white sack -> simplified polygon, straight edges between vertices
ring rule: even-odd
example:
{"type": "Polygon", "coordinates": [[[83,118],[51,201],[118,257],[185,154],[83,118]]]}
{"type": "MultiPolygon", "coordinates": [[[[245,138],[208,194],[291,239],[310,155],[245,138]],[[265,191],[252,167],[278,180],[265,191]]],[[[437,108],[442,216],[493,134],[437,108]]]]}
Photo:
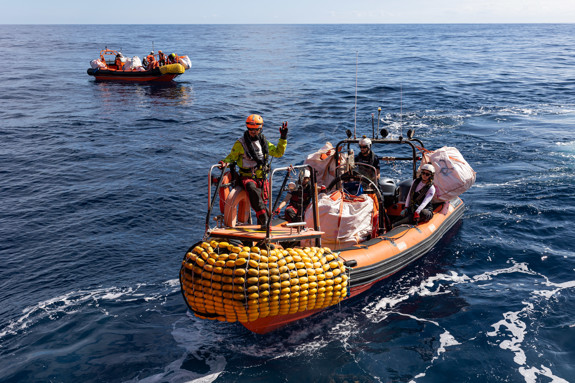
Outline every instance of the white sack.
{"type": "Polygon", "coordinates": [[[444,147],[434,151],[423,154],[422,164],[429,163],[433,165],[435,169],[434,183],[436,190],[434,200],[439,201],[448,201],[458,196],[467,190],[474,184],[476,177],[476,173],[466,161],[458,150],[453,147],[444,147]]]}
{"type": "Polygon", "coordinates": [[[130,58],[125,58],[125,62],[123,66],[123,70],[127,71],[132,70],[133,66],[132,59],[130,58]]]}
{"type": "Polygon", "coordinates": [[[190,69],[192,67],[192,63],[189,57],[187,56],[180,56],[179,59],[179,63],[183,65],[186,70],[190,69]]]}
{"type": "MultiPolygon", "coordinates": [[[[336,178],[336,171],[337,159],[335,155],[335,149],[330,142],[326,142],[326,144],[318,151],[307,156],[307,157],[304,163],[309,165],[316,171],[317,183],[319,185],[323,185],[328,186],[336,178]]],[[[341,154],[340,164],[345,164],[347,160],[347,154],[341,154]]]]}
{"type": "MultiPolygon", "coordinates": [[[[322,242],[334,249],[344,248],[358,243],[366,239],[371,234],[372,230],[373,200],[367,196],[354,197],[353,200],[342,199],[342,192],[336,191],[329,195],[323,194],[319,197],[318,206],[318,211],[321,231],[326,232],[322,238],[322,242]]],[[[307,208],[305,215],[306,227],[313,227],[313,209],[307,208]]]]}
{"type": "Polygon", "coordinates": [[[95,59],[90,62],[91,68],[94,69],[105,68],[106,66],[106,64],[100,59],[95,59]]]}
{"type": "Polygon", "coordinates": [[[132,59],[132,63],[133,67],[137,69],[142,67],[142,62],[139,56],[133,56],[132,59]]]}

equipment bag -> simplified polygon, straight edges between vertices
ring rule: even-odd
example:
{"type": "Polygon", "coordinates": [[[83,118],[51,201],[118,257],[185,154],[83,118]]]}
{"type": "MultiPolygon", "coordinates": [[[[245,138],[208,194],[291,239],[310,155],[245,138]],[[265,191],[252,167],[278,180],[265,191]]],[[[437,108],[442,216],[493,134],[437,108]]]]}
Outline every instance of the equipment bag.
{"type": "Polygon", "coordinates": [[[434,184],[436,189],[434,201],[449,201],[458,196],[467,190],[474,184],[476,177],[476,173],[463,157],[459,151],[453,147],[443,147],[437,150],[423,153],[421,165],[429,163],[435,168],[434,184]]]}
{"type": "Polygon", "coordinates": [[[98,59],[94,59],[96,60],[92,60],[90,63],[92,69],[101,69],[106,68],[106,65],[102,60],[98,59]]]}
{"type": "MultiPolygon", "coordinates": [[[[368,195],[356,196],[351,196],[338,191],[328,194],[322,194],[318,202],[318,211],[321,230],[325,233],[322,237],[322,242],[329,246],[330,248],[339,249],[351,246],[365,240],[372,232],[372,219],[374,212],[374,202],[368,195]]],[[[313,227],[313,209],[307,208],[305,215],[306,227],[313,227]]]]}
{"type": "Polygon", "coordinates": [[[192,63],[189,57],[187,56],[180,56],[179,59],[179,63],[183,65],[186,70],[190,69],[192,67],[192,63]]]}
{"type": "MultiPolygon", "coordinates": [[[[326,144],[318,151],[307,156],[304,164],[310,165],[316,172],[316,181],[318,185],[323,185],[328,186],[336,177],[337,158],[335,155],[335,149],[330,142],[326,142],[326,144]]],[[[345,165],[348,160],[348,155],[345,153],[340,153],[340,165],[345,165]]]]}

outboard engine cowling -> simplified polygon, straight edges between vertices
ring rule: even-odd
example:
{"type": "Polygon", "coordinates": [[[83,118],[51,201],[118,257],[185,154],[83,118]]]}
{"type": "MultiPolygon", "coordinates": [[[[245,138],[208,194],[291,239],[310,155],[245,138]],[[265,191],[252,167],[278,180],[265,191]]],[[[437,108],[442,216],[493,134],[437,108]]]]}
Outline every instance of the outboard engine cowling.
{"type": "Polygon", "coordinates": [[[398,190],[398,202],[405,202],[408,196],[413,180],[411,179],[407,179],[409,180],[404,180],[399,183],[398,190]]]}
{"type": "Polygon", "coordinates": [[[397,188],[394,180],[390,178],[380,178],[379,183],[379,188],[381,192],[384,199],[384,206],[386,207],[391,205],[396,202],[396,196],[397,188]]]}

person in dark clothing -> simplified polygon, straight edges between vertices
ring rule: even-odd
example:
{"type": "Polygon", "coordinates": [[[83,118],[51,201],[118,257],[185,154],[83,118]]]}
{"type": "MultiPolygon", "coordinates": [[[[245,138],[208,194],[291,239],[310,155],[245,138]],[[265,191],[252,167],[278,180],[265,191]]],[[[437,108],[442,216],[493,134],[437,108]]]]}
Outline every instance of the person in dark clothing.
{"type": "Polygon", "coordinates": [[[311,201],[312,195],[312,189],[310,181],[310,172],[308,169],[304,169],[300,175],[300,180],[297,187],[292,183],[293,189],[288,193],[275,212],[276,216],[280,214],[282,208],[287,205],[284,213],[284,217],[287,222],[300,222],[304,221],[304,215],[305,210],[311,201]]]}
{"type": "Polygon", "coordinates": [[[379,159],[371,149],[372,143],[370,139],[364,136],[359,142],[360,152],[355,156],[354,160],[356,164],[366,164],[374,167],[377,173],[373,174],[373,169],[369,170],[360,168],[360,172],[365,173],[372,179],[375,181],[379,176],[380,170],[379,159]]]}
{"type": "Polygon", "coordinates": [[[266,207],[269,191],[269,186],[267,178],[269,169],[269,155],[278,158],[283,156],[287,145],[287,134],[288,132],[287,121],[283,123],[280,129],[280,137],[277,146],[269,142],[262,133],[263,123],[263,119],[260,115],[252,114],[247,118],[246,122],[247,132],[235,142],[229,155],[220,162],[220,167],[222,167],[227,163],[236,163],[239,168],[239,174],[241,182],[248,195],[252,209],[255,211],[258,222],[262,226],[266,225],[269,217],[268,211],[266,207]]]}

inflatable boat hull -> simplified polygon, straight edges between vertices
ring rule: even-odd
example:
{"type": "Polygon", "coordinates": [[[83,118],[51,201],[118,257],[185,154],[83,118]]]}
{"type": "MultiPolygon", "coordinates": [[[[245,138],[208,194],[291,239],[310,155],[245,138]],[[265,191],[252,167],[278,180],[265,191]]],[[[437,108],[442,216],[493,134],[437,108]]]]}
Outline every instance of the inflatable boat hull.
{"type": "Polygon", "coordinates": [[[124,71],[120,70],[94,69],[91,68],[87,70],[87,74],[94,77],[98,81],[109,81],[132,82],[170,82],[180,75],[182,73],[162,73],[159,68],[143,71],[124,71]]]}
{"type": "MultiPolygon", "coordinates": [[[[464,204],[460,198],[456,198],[450,202],[437,207],[433,217],[430,221],[416,226],[404,225],[395,228],[383,235],[366,242],[339,251],[339,255],[351,269],[349,278],[350,288],[349,294],[345,299],[356,296],[368,290],[375,284],[399,271],[424,255],[436,245],[444,236],[462,217],[464,210],[464,204]]],[[[267,333],[299,320],[313,315],[322,310],[311,310],[292,314],[261,318],[251,322],[242,322],[242,325],[251,331],[260,334],[267,333]]]]}

